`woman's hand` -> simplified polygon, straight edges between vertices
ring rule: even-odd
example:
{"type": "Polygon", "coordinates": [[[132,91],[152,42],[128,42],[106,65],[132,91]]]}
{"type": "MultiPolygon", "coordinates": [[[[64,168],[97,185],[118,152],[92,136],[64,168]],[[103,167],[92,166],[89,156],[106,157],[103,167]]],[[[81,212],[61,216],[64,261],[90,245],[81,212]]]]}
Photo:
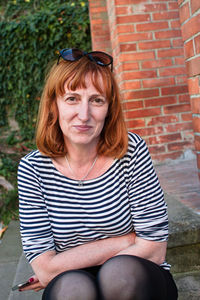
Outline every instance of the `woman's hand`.
{"type": "Polygon", "coordinates": [[[40,291],[40,290],[45,288],[40,282],[37,277],[38,276],[34,275],[28,280],[30,283],[30,284],[23,288],[20,288],[19,291],[22,291],[33,290],[37,292],[40,291]]]}

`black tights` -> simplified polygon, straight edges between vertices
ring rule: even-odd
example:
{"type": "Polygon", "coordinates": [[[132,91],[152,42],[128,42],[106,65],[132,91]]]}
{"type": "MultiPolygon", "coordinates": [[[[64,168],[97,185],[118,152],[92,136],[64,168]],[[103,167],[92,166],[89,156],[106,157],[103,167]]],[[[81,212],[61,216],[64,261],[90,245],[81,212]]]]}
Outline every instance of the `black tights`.
{"type": "Polygon", "coordinates": [[[55,277],[47,286],[43,294],[42,300],[177,300],[177,291],[176,286],[170,273],[152,262],[138,257],[127,255],[121,255],[112,258],[105,262],[102,266],[64,272],[55,277]]]}

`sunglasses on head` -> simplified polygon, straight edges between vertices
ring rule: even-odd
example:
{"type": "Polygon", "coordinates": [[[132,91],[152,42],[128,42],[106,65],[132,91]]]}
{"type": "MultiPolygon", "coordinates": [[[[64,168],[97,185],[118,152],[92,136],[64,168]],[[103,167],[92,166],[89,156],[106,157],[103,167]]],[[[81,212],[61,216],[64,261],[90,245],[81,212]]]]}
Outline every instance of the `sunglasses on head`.
{"type": "Polygon", "coordinates": [[[111,72],[113,69],[113,58],[109,55],[106,53],[100,51],[96,51],[88,52],[73,48],[71,49],[67,48],[59,51],[60,54],[58,58],[57,65],[59,64],[60,58],[62,58],[66,61],[72,61],[70,62],[76,61],[80,59],[85,56],[91,61],[103,67],[105,67],[111,65],[111,72]]]}

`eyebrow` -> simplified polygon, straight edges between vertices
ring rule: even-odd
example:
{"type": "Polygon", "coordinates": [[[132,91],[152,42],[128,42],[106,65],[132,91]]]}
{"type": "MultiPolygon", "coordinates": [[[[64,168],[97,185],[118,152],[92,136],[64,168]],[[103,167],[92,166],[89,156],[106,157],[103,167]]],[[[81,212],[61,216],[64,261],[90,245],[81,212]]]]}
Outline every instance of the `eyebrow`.
{"type": "MultiPolygon", "coordinates": [[[[64,98],[65,97],[69,95],[75,95],[80,96],[80,94],[75,92],[66,92],[68,93],[64,94],[64,98]]],[[[100,96],[106,98],[104,95],[100,94],[93,94],[89,96],[91,97],[89,98],[94,97],[99,97],[100,96]]]]}

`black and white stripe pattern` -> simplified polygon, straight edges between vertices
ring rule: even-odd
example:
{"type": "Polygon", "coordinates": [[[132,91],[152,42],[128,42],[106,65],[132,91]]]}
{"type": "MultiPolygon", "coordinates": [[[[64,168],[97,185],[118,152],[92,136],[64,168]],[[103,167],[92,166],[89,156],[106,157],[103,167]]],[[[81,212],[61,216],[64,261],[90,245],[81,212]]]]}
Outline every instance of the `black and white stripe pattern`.
{"type": "MultiPolygon", "coordinates": [[[[79,186],[77,181],[71,179],[66,177],[56,170],[50,158],[42,155],[37,150],[30,153],[21,160],[18,171],[18,184],[20,207],[20,222],[23,247],[27,257],[30,262],[39,255],[49,250],[55,250],[61,252],[71,248],[91,241],[125,234],[134,230],[139,237],[149,240],[158,241],[166,241],[168,237],[168,227],[167,208],[163,198],[163,193],[154,170],[148,150],[144,141],[137,134],[129,133],[129,147],[126,155],[121,159],[116,159],[108,171],[98,178],[84,181],[83,186],[79,186]]],[[[162,263],[163,268],[169,269],[169,265],[162,263]]]]}

